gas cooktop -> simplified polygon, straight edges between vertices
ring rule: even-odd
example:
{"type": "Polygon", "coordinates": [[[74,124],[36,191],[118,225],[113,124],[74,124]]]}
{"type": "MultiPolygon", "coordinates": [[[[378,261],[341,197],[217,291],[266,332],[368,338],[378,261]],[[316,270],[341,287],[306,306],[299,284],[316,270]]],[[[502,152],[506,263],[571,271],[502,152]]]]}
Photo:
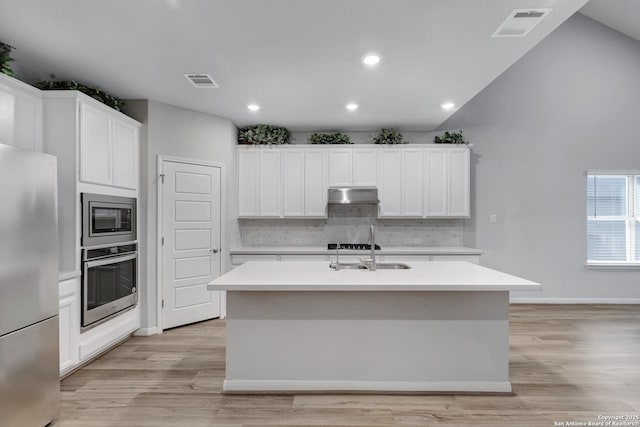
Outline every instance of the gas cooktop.
{"type": "MultiPolygon", "coordinates": [[[[339,243],[340,245],[340,249],[351,250],[371,250],[371,245],[369,244],[357,243],[339,243]]],[[[329,243],[328,245],[328,249],[331,250],[335,250],[337,246],[337,243],[329,243]]],[[[375,250],[381,250],[380,246],[376,244],[375,246],[375,250]]]]}

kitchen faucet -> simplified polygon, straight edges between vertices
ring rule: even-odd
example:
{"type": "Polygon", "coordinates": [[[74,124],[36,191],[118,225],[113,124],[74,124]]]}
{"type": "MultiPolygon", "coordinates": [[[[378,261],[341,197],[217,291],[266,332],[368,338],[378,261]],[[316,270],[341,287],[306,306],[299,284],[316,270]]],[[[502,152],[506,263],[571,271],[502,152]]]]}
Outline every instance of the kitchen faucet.
{"type": "Polygon", "coordinates": [[[336,243],[336,262],[331,264],[330,263],[330,268],[334,269],[335,271],[339,271],[340,269],[339,257],[340,243],[336,243]]]}
{"type": "Polygon", "coordinates": [[[370,270],[375,271],[376,271],[377,267],[375,249],[375,231],[374,226],[372,223],[370,226],[370,233],[371,255],[371,265],[370,270]]]}
{"type": "Polygon", "coordinates": [[[375,231],[373,223],[370,227],[370,236],[369,236],[371,251],[371,255],[370,259],[361,259],[360,261],[371,271],[377,271],[377,266],[375,250],[375,231]]]}

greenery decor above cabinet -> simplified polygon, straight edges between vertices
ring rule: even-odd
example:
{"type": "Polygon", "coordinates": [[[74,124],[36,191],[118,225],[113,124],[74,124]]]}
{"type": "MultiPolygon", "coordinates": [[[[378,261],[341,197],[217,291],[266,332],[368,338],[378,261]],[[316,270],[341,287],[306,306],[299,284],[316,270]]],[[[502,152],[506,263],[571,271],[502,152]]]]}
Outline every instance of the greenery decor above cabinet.
{"type": "Polygon", "coordinates": [[[325,149],[310,145],[282,147],[238,147],[239,218],[283,218],[287,217],[308,218],[327,217],[326,196],[328,187],[347,186],[378,186],[380,201],[379,217],[431,218],[470,217],[470,152],[467,146],[443,146],[413,144],[409,146],[365,145],[325,149]]]}
{"type": "Polygon", "coordinates": [[[289,130],[285,128],[262,124],[249,126],[239,129],[238,134],[238,143],[246,145],[277,145],[288,144],[290,139],[290,134],[289,130]]]}

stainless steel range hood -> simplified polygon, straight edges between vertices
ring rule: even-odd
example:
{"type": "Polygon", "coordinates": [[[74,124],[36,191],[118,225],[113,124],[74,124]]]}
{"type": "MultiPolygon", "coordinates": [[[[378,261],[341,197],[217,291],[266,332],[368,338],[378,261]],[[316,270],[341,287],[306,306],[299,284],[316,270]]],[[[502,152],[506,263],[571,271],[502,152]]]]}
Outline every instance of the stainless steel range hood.
{"type": "Polygon", "coordinates": [[[379,204],[378,191],[376,187],[332,187],[328,189],[328,197],[327,202],[329,205],[334,204],[379,204]]]}

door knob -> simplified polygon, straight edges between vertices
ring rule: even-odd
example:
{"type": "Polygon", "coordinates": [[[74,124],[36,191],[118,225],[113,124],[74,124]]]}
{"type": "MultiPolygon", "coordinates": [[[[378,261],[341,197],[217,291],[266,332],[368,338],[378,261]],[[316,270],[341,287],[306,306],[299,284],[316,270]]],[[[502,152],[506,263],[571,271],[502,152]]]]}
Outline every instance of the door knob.
{"type": "Polygon", "coordinates": [[[210,248],[210,252],[214,253],[218,253],[219,249],[215,248],[211,249],[210,248]]]}

